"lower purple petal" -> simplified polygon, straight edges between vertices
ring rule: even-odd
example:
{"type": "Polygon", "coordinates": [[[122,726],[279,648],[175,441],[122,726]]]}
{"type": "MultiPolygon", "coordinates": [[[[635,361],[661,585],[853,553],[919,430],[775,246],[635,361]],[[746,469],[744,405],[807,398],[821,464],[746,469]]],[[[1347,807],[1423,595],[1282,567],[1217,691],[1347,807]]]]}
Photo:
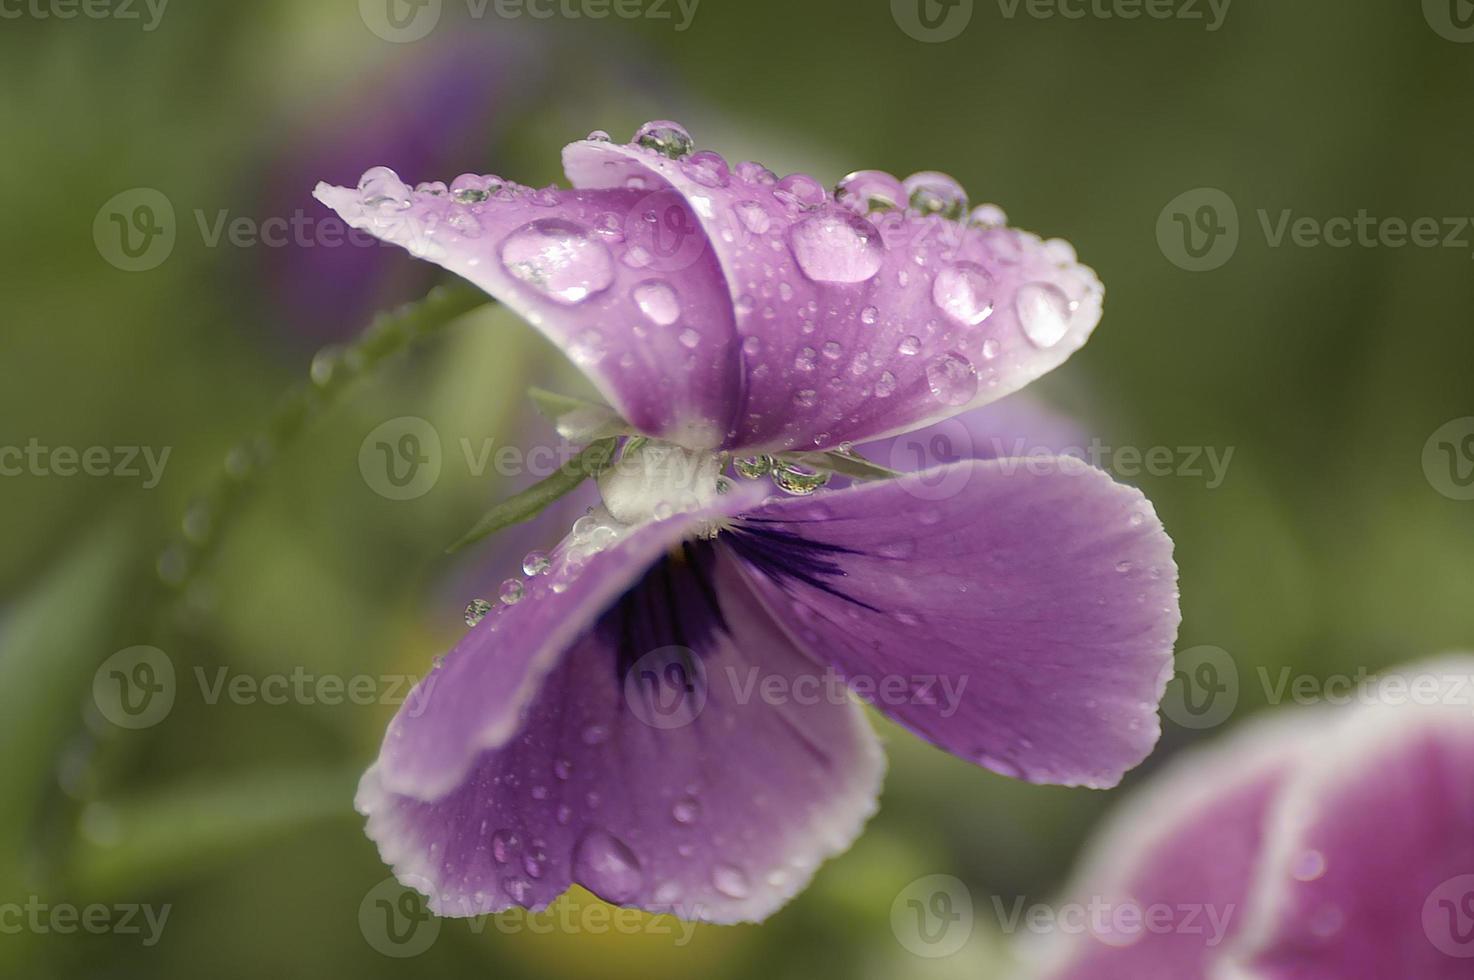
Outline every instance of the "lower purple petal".
{"type": "Polygon", "coordinates": [[[1171,672],[1172,647],[1180,618],[1170,541],[1143,495],[1072,458],[1043,462],[1000,460],[965,463],[817,497],[780,501],[745,517],[741,532],[723,537],[749,561],[749,576],[766,604],[815,655],[833,663],[862,697],[933,744],[1007,775],[1038,782],[1109,787],[1150,752],[1160,732],[1156,709],[1171,672]]]}
{"type": "MultiPolygon", "coordinates": [[[[366,773],[357,798],[372,837],[402,882],[427,893],[432,911],[449,916],[470,916],[522,906],[540,910],[575,882],[613,903],[721,923],[762,920],[803,887],[820,861],[847,848],[874,809],[884,766],[878,742],[857,705],[846,700],[797,703],[758,696],[745,679],[774,678],[786,684],[814,674],[817,666],[785,637],[728,562],[713,560],[708,583],[723,627],[706,632],[692,648],[658,648],[623,666],[618,607],[570,649],[547,678],[514,740],[482,754],[465,780],[447,796],[429,804],[386,789],[378,766],[366,773]]],[[[685,602],[678,614],[690,622],[693,603],[685,602]]],[[[638,603],[624,614],[638,618],[645,613],[638,603]]]]}

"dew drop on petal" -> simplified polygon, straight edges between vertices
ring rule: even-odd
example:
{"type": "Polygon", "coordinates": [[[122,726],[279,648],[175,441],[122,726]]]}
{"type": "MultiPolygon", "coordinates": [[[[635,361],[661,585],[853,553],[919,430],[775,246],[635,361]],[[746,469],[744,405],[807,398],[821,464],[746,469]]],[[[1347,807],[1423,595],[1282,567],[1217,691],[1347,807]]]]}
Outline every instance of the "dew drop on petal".
{"type": "Polygon", "coordinates": [[[855,283],[867,281],[875,276],[883,264],[885,253],[878,230],[865,219],[853,214],[831,210],[808,218],[794,226],[790,232],[790,247],[800,268],[809,279],[818,282],[855,283]]]}
{"type": "Polygon", "coordinates": [[[1007,226],[1007,216],[1003,209],[994,204],[983,204],[973,209],[969,218],[970,223],[977,227],[987,229],[1007,226]]]}
{"type": "Polygon", "coordinates": [[[771,477],[775,486],[784,493],[794,496],[808,496],[827,485],[831,477],[830,472],[817,470],[788,463],[778,462],[772,468],[771,477]]]}
{"type": "Polygon", "coordinates": [[[775,198],[791,210],[812,210],[824,204],[826,200],[826,193],[823,186],[816,179],[804,174],[793,174],[784,178],[778,183],[773,192],[775,198]]]}
{"type": "Polygon", "coordinates": [[[513,605],[521,601],[525,594],[525,588],[521,580],[516,578],[509,578],[503,582],[499,595],[501,602],[506,605],[513,605]]]}
{"type": "Polygon", "coordinates": [[[914,335],[908,335],[900,341],[897,348],[898,352],[904,356],[914,356],[920,352],[921,348],[921,342],[920,338],[914,335]]]}
{"type": "Polygon", "coordinates": [[[524,574],[530,577],[542,574],[549,569],[551,562],[547,553],[540,551],[531,551],[523,558],[522,569],[524,574]]]}
{"type": "Polygon", "coordinates": [[[1071,312],[1069,300],[1062,290],[1052,284],[1035,282],[1022,285],[1015,298],[1015,310],[1021,328],[1026,338],[1035,346],[1042,349],[1050,348],[1063,339],[1069,330],[1071,312]]]}
{"type": "Polygon", "coordinates": [[[573,873],[577,881],[607,901],[617,904],[635,899],[644,881],[644,874],[638,858],[626,844],[606,831],[596,828],[584,833],[575,847],[573,859],[573,873]]]}
{"type": "Polygon", "coordinates": [[[637,305],[646,318],[660,326],[669,326],[679,319],[681,311],[677,296],[673,288],[662,280],[650,280],[637,285],[632,292],[637,305]]]}
{"type": "Polygon", "coordinates": [[[474,628],[489,614],[493,607],[491,602],[485,599],[477,598],[468,603],[464,612],[465,621],[468,626],[474,628]]]}
{"type": "Polygon", "coordinates": [[[908,177],[903,183],[911,208],[923,215],[939,214],[948,218],[960,218],[967,213],[968,205],[967,194],[960,184],[948,175],[936,172],[921,172],[908,177]]]}
{"type": "Polygon", "coordinates": [[[771,226],[771,220],[766,210],[758,203],[751,201],[743,201],[734,206],[734,210],[738,218],[746,229],[753,234],[765,234],[771,226]]]}
{"type": "Polygon", "coordinates": [[[677,123],[666,120],[646,122],[635,134],[634,142],[641,147],[674,159],[679,159],[690,154],[694,148],[694,141],[688,131],[677,123]]]}
{"type": "Polygon", "coordinates": [[[700,808],[698,801],[688,796],[677,801],[673,808],[672,813],[674,820],[678,823],[685,825],[693,824],[699,816],[700,808]]]}
{"type": "Polygon", "coordinates": [[[777,183],[777,176],[770,170],[761,164],[751,161],[743,161],[736,166],[735,171],[739,178],[746,182],[767,186],[771,186],[777,183]]]}
{"type": "Polygon", "coordinates": [[[726,161],[718,152],[708,150],[696,153],[686,160],[683,166],[685,173],[698,183],[713,188],[727,186],[730,180],[730,170],[726,161]]]}
{"type": "Polygon", "coordinates": [[[773,464],[771,457],[764,455],[749,457],[737,457],[733,463],[734,468],[739,475],[747,479],[758,479],[768,474],[773,464]]]}
{"type": "Polygon", "coordinates": [[[493,834],[491,845],[493,857],[498,863],[505,864],[511,860],[520,844],[520,840],[515,832],[509,829],[499,829],[493,834]]]}
{"type": "Polygon", "coordinates": [[[888,370],[883,372],[877,380],[874,387],[874,394],[876,398],[889,398],[894,392],[897,385],[897,380],[894,374],[888,370]]]}
{"type": "Polygon", "coordinates": [[[938,274],[933,283],[933,299],[937,306],[952,318],[968,326],[976,326],[988,318],[993,312],[992,292],[994,283],[991,276],[981,267],[972,263],[961,262],[947,267],[938,274]]]}
{"type": "Polygon", "coordinates": [[[746,898],[750,892],[750,883],[745,872],[733,865],[725,863],[719,863],[712,870],[712,882],[717,891],[731,898],[740,900],[746,898]]]}
{"type": "Polygon", "coordinates": [[[925,371],[928,386],[933,396],[945,404],[952,406],[966,405],[976,396],[978,385],[976,370],[970,361],[954,351],[937,357],[928,364],[925,371]]]}
{"type": "Polygon", "coordinates": [[[839,182],[835,190],[836,200],[844,206],[860,214],[889,211],[899,208],[907,201],[907,194],[900,181],[889,173],[871,170],[852,173],[839,182]]]}
{"type": "Polygon", "coordinates": [[[361,203],[366,207],[389,211],[402,211],[412,207],[411,189],[401,180],[396,172],[387,167],[372,167],[362,175],[358,185],[361,203]]]}
{"type": "Polygon", "coordinates": [[[542,219],[525,225],[510,234],[501,244],[500,259],[507,272],[557,302],[567,305],[575,305],[608,288],[614,280],[613,263],[607,248],[579,225],[563,219],[542,219]]]}
{"type": "Polygon", "coordinates": [[[996,338],[986,338],[981,346],[981,352],[984,359],[991,360],[997,357],[1000,348],[1000,344],[996,338]]]}

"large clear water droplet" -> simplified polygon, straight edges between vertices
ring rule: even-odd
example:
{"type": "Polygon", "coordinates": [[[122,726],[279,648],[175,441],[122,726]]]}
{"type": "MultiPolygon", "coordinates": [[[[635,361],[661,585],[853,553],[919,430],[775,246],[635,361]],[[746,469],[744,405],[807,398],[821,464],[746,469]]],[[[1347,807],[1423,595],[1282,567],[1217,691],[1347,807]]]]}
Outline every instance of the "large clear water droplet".
{"type": "Polygon", "coordinates": [[[531,551],[524,557],[522,567],[524,574],[530,577],[540,575],[549,569],[551,562],[548,554],[541,551],[531,551]]]}
{"type": "Polygon", "coordinates": [[[818,282],[851,283],[865,282],[874,277],[882,266],[885,254],[879,231],[865,219],[852,213],[832,210],[805,219],[790,230],[790,246],[800,268],[809,279],[818,282]]]}
{"type": "Polygon", "coordinates": [[[637,285],[633,291],[633,297],[638,307],[648,320],[660,326],[669,326],[678,320],[681,312],[679,301],[674,289],[664,281],[652,280],[637,285]]]}
{"type": "Polygon", "coordinates": [[[380,166],[371,168],[362,175],[358,185],[361,202],[364,206],[381,210],[400,211],[408,209],[412,204],[410,188],[401,180],[396,172],[389,168],[380,166]]]}
{"type": "Polygon", "coordinates": [[[1063,291],[1050,283],[1027,283],[1019,289],[1015,299],[1015,310],[1022,330],[1026,338],[1037,347],[1047,349],[1058,343],[1068,332],[1072,310],[1070,301],[1063,291]]]}
{"type": "Polygon", "coordinates": [[[579,225],[563,219],[543,219],[525,225],[510,234],[503,242],[500,251],[501,261],[509,273],[555,301],[567,305],[576,305],[608,288],[614,279],[614,266],[608,249],[579,225]]]}
{"type": "Polygon", "coordinates": [[[634,852],[623,842],[606,831],[595,828],[585,833],[576,845],[573,860],[573,874],[578,881],[605,900],[616,904],[633,900],[645,881],[642,867],[634,852]]]}
{"type": "Polygon", "coordinates": [[[506,605],[514,605],[522,600],[525,594],[525,588],[523,582],[516,578],[509,578],[503,582],[499,594],[500,601],[506,605]]]}
{"type": "Polygon", "coordinates": [[[793,174],[784,178],[778,183],[773,192],[775,198],[791,210],[812,210],[823,205],[827,197],[824,187],[816,179],[804,174],[793,174]]]}
{"type": "Polygon", "coordinates": [[[926,377],[929,389],[935,398],[950,406],[966,405],[976,396],[978,385],[976,370],[971,362],[960,354],[953,352],[939,356],[926,366],[926,377]]]}
{"type": "Polygon", "coordinates": [[[960,218],[967,213],[968,201],[966,192],[956,180],[945,174],[937,172],[921,172],[906,178],[904,185],[911,208],[923,215],[939,214],[950,219],[960,218]]]}
{"type": "Polygon", "coordinates": [[[674,159],[679,159],[690,154],[694,148],[694,141],[688,131],[677,123],[666,120],[646,122],[635,134],[634,142],[641,147],[674,159]]]}
{"type": "Polygon", "coordinates": [[[933,284],[933,299],[937,306],[953,319],[970,326],[976,326],[988,318],[993,312],[993,278],[981,267],[972,263],[961,262],[944,268],[937,276],[933,284]]]}
{"type": "Polygon", "coordinates": [[[726,187],[730,181],[730,170],[726,160],[718,153],[708,150],[696,153],[689,158],[683,166],[685,173],[698,183],[708,187],[726,187]]]}
{"type": "Polygon", "coordinates": [[[775,462],[771,474],[774,485],[785,493],[796,496],[806,496],[814,493],[826,485],[832,476],[829,472],[812,469],[785,462],[775,462]]]}
{"type": "Polygon", "coordinates": [[[907,194],[901,182],[891,174],[880,171],[869,170],[852,173],[839,182],[835,190],[836,201],[859,214],[867,214],[893,210],[903,206],[907,199],[907,194]]]}

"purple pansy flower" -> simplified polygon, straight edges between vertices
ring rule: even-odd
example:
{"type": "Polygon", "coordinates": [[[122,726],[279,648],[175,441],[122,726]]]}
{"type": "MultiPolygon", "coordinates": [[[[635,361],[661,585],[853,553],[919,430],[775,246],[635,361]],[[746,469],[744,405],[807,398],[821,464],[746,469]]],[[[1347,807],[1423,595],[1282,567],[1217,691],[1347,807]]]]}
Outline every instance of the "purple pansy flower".
{"type": "Polygon", "coordinates": [[[1474,739],[1474,657],[1455,657],[1401,671],[1364,688],[1358,707],[1299,709],[1252,722],[1219,745],[1188,752],[1121,809],[1101,834],[1065,899],[1091,911],[1081,932],[1053,936],[1036,950],[1049,980],[1316,980],[1465,979],[1474,971],[1474,739]]]}
{"type": "Polygon", "coordinates": [[[530,559],[527,579],[439,664],[391,726],[357,800],[385,860],[442,915],[544,907],[574,882],[615,903],[719,922],[760,921],[801,889],[820,861],[847,848],[875,807],[884,765],[880,747],[851,691],[933,744],[1001,773],[1037,782],[1109,787],[1153,748],[1179,614],[1170,542],[1143,495],[1068,457],[1051,468],[980,459],[829,492],[794,457],[915,430],[1006,394],[1056,366],[1083,343],[1099,318],[1102,287],[1066,246],[1003,227],[994,207],[969,214],[961,187],[942,175],[853,174],[831,196],[816,180],[695,152],[680,127],[659,122],[622,147],[599,134],[564,151],[573,190],[523,188],[498,178],[469,176],[412,191],[389,170],[370,171],[357,189],[319,186],[318,196],[348,220],[468,278],[517,311],[570,353],[635,432],[599,483],[603,502],[551,556],[530,559]],[[791,496],[772,497],[761,479],[728,479],[733,454],[744,477],[767,474],[791,496]]]}

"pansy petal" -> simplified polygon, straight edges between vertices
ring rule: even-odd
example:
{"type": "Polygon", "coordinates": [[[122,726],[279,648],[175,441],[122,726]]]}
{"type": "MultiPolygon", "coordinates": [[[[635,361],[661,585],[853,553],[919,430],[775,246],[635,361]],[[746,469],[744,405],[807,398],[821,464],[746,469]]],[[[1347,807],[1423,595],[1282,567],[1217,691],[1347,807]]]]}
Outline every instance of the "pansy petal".
{"type": "Polygon", "coordinates": [[[711,153],[676,160],[639,146],[590,141],[571,144],[564,152],[565,171],[575,187],[609,189],[641,184],[676,217],[659,224],[673,229],[693,213],[701,229],[668,236],[663,272],[676,285],[714,249],[734,304],[745,378],[741,409],[723,448],[808,449],[856,443],[914,429],[1008,394],[1059,365],[1084,343],[1100,318],[1103,291],[1093,271],[1079,264],[1070,246],[1005,227],[986,227],[908,209],[863,214],[837,202],[815,179],[799,174],[780,181],[756,163],[729,168],[711,153]]]}
{"type": "Polygon", "coordinates": [[[1083,455],[1089,445],[1089,437],[1078,422],[1024,391],[919,429],[855,447],[856,454],[899,472],[918,472],[969,459],[1025,458],[1030,456],[1083,455]]]}
{"type": "Polygon", "coordinates": [[[858,705],[848,700],[803,703],[760,698],[745,684],[748,677],[792,682],[817,670],[763,610],[734,567],[717,558],[708,566],[723,625],[695,649],[648,651],[619,676],[619,628],[588,632],[553,669],[514,740],[483,754],[459,788],[432,804],[388,792],[377,768],[366,773],[357,799],[371,835],[400,880],[427,893],[433,912],[466,917],[520,906],[542,909],[574,882],[613,903],[721,923],[761,920],[802,888],[820,861],[847,848],[873,810],[884,766],[879,744],[858,705]]]}
{"type": "Polygon", "coordinates": [[[546,572],[527,580],[524,597],[513,606],[502,606],[480,623],[420,682],[390,724],[378,758],[376,780],[390,793],[433,802],[460,785],[481,751],[502,746],[520,730],[524,711],[564,653],[626,589],[674,545],[695,533],[713,519],[740,512],[755,500],[754,487],[736,487],[717,509],[683,514],[626,532],[623,538],[588,558],[580,570],[576,558],[565,548],[546,572]]]}
{"type": "MultiPolygon", "coordinates": [[[[731,426],[731,414],[739,403],[739,362],[730,301],[715,257],[708,252],[695,256],[676,280],[651,270],[650,249],[641,244],[648,193],[621,187],[597,191],[530,190],[492,178],[457,180],[451,189],[410,190],[391,172],[380,168],[367,174],[359,189],[319,185],[315,196],[353,227],[400,246],[467,279],[516,311],[563,349],[584,370],[614,408],[642,432],[698,449],[717,445],[731,426]]],[[[667,193],[659,212],[693,223],[684,203],[667,193]]]]}
{"type": "Polygon", "coordinates": [[[1072,457],[1043,460],[974,461],[810,498],[783,500],[746,517],[723,541],[746,558],[759,595],[815,655],[828,660],[879,710],[936,745],[1001,773],[1037,782],[1109,787],[1150,752],[1160,732],[1156,709],[1171,674],[1172,647],[1180,618],[1170,541],[1143,495],[1072,457]]]}
{"type": "Polygon", "coordinates": [[[1383,679],[1377,702],[1353,709],[1314,746],[1313,762],[1298,769],[1272,815],[1272,831],[1249,907],[1250,917],[1228,963],[1213,977],[1240,980],[1382,980],[1390,977],[1447,980],[1474,975],[1474,763],[1474,659],[1466,656],[1406,669],[1396,680],[1383,679]]]}
{"type": "Polygon", "coordinates": [[[1056,910],[1080,910],[1080,922],[1070,917],[1070,931],[1055,930],[1025,951],[1034,958],[1041,980],[1137,980],[1159,977],[1175,980],[1207,980],[1209,968],[1248,917],[1245,905],[1264,842],[1266,817],[1290,770],[1303,759],[1306,743],[1322,715],[1318,712],[1292,712],[1257,721],[1210,747],[1185,751],[1112,813],[1106,825],[1096,836],[1074,882],[1065,889],[1056,910]]]}

